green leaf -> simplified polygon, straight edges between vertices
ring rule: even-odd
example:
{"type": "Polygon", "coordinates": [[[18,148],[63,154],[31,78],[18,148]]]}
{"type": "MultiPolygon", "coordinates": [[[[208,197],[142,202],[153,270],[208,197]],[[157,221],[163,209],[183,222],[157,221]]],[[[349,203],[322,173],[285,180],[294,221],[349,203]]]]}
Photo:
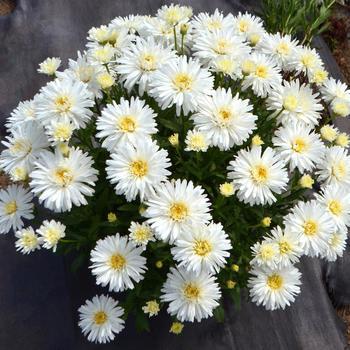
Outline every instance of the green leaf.
{"type": "Polygon", "coordinates": [[[170,119],[158,118],[159,123],[168,129],[178,132],[179,130],[179,126],[174,119],[172,120],[170,119]]]}
{"type": "Polygon", "coordinates": [[[224,321],[225,315],[224,309],[222,305],[220,305],[215,309],[214,309],[213,313],[216,320],[221,323],[224,321]]]}
{"type": "Polygon", "coordinates": [[[136,323],[136,329],[139,331],[150,331],[149,322],[148,316],[142,311],[138,311],[136,314],[135,325],[136,323]]]}

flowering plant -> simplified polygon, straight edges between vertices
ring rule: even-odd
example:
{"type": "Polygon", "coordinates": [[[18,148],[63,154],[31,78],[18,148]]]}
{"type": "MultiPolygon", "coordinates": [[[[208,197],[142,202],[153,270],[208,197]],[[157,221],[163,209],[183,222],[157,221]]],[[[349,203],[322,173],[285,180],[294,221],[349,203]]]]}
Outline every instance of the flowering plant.
{"type": "Polygon", "coordinates": [[[148,329],[148,318],[157,315],[162,306],[175,319],[169,331],[180,334],[184,321],[200,321],[214,314],[221,321],[223,314],[222,299],[225,295],[238,302],[241,288],[248,287],[253,301],[269,310],[287,307],[300,291],[301,275],[297,267],[301,255],[335,260],[344,251],[350,219],[350,159],[347,153],[349,137],[330,124],[335,117],[347,117],[350,111],[350,91],[346,85],[329,77],[316,50],[299,44],[292,36],[266,32],[260,19],[249,14],[223,15],[218,9],[213,14],[203,13],[193,16],[191,8],[177,5],[164,5],[155,16],[116,17],[111,23],[89,31],[86,50],[59,72],[60,58],[49,58],[40,64],[39,72],[53,77],[32,100],[21,102],[8,119],[6,125],[8,132],[0,158],[0,165],[13,183],[0,191],[0,233],[15,232],[17,250],[26,254],[41,248],[78,253],[75,267],[89,258],[91,271],[98,285],[108,288],[110,295],[95,296],[80,308],[80,326],[90,341],[109,342],[124,328],[124,321],[130,313],[135,314],[137,327],[148,329]],[[47,219],[38,224],[39,215],[34,215],[33,196],[46,208],[47,219]],[[23,223],[33,218],[32,226],[23,223]]]}

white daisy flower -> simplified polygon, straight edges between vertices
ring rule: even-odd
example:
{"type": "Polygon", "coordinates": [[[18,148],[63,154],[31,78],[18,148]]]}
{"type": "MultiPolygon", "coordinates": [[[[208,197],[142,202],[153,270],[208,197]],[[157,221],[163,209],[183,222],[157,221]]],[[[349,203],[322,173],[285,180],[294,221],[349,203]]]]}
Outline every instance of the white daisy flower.
{"type": "Polygon", "coordinates": [[[214,14],[210,14],[206,12],[202,12],[195,16],[191,22],[195,35],[199,35],[203,32],[212,32],[216,30],[224,30],[222,31],[228,30],[232,25],[232,21],[233,17],[231,13],[225,16],[224,16],[222,12],[215,8],[214,14]]]}
{"type": "Polygon", "coordinates": [[[145,25],[144,22],[146,22],[148,17],[148,16],[133,15],[129,15],[125,17],[119,16],[112,20],[110,24],[111,26],[117,28],[115,29],[126,28],[130,34],[134,34],[139,32],[141,28],[145,25]]]}
{"type": "Polygon", "coordinates": [[[293,40],[290,35],[282,35],[279,33],[274,34],[268,34],[264,36],[257,46],[257,49],[261,52],[273,58],[278,64],[281,69],[287,70],[289,67],[291,61],[295,55],[297,46],[297,40],[293,40]]]}
{"type": "Polygon", "coordinates": [[[297,168],[302,173],[306,171],[311,171],[321,160],[325,151],[325,147],[318,134],[314,133],[311,128],[300,124],[290,124],[276,130],[273,138],[271,139],[276,150],[280,155],[289,165],[291,171],[297,168]]]}
{"type": "Polygon", "coordinates": [[[279,258],[278,265],[280,267],[284,267],[289,265],[294,264],[299,261],[300,256],[302,255],[303,251],[301,247],[298,235],[291,232],[286,229],[282,230],[279,225],[271,230],[269,235],[267,241],[275,243],[278,245],[279,252],[278,257],[279,258]]]}
{"type": "Polygon", "coordinates": [[[178,262],[178,267],[185,267],[187,271],[192,271],[198,274],[202,271],[210,272],[214,274],[219,272],[222,267],[226,264],[226,260],[230,255],[229,251],[232,247],[231,242],[228,236],[224,231],[221,223],[211,223],[208,225],[204,225],[194,226],[183,232],[174,242],[174,246],[171,250],[174,260],[178,262]]]}
{"type": "Polygon", "coordinates": [[[175,59],[175,52],[168,48],[164,48],[162,44],[155,42],[154,37],[148,37],[146,40],[138,37],[137,36],[135,44],[131,45],[128,49],[124,50],[123,54],[117,61],[116,72],[120,75],[120,79],[124,84],[125,88],[130,92],[133,87],[138,84],[139,88],[138,90],[141,97],[148,89],[150,81],[154,73],[163,65],[167,63],[172,59],[175,59]]]}
{"type": "Polygon", "coordinates": [[[22,167],[27,173],[31,171],[34,163],[42,154],[49,144],[42,127],[37,122],[33,121],[34,122],[23,123],[13,127],[10,135],[5,137],[5,140],[1,143],[7,148],[0,154],[0,167],[8,173],[18,167],[22,167]]]}
{"type": "Polygon", "coordinates": [[[92,300],[86,300],[85,304],[78,309],[79,315],[79,326],[84,334],[90,342],[106,343],[114,340],[116,334],[120,333],[124,326],[125,321],[121,318],[124,314],[124,309],[118,305],[118,302],[111,297],[103,295],[99,296],[96,295],[92,300]]]}
{"type": "Polygon", "coordinates": [[[276,111],[277,119],[279,123],[286,124],[294,123],[298,122],[304,125],[313,127],[317,125],[321,116],[320,112],[324,109],[318,98],[318,94],[314,94],[312,89],[308,85],[302,84],[301,86],[298,79],[290,82],[286,81],[281,85],[272,91],[267,100],[267,109],[276,111]]]}
{"type": "MultiPolygon", "coordinates": [[[[148,21],[144,23],[144,27],[140,30],[140,36],[143,38],[153,37],[156,42],[160,42],[164,47],[168,47],[169,49],[173,49],[174,45],[174,27],[170,25],[165,21],[155,17],[151,17],[148,21]]],[[[176,36],[177,42],[180,42],[181,38],[178,31],[176,31],[176,36]]]]}
{"type": "Polygon", "coordinates": [[[329,79],[325,81],[323,85],[320,89],[322,96],[322,97],[325,101],[329,103],[338,98],[339,99],[343,99],[349,101],[350,101],[350,90],[347,84],[335,79],[331,77],[329,79]]]}
{"type": "Polygon", "coordinates": [[[39,67],[38,72],[50,76],[54,76],[61,63],[61,59],[56,57],[49,57],[39,64],[39,67]]]}
{"type": "Polygon", "coordinates": [[[102,46],[96,43],[91,43],[89,49],[87,53],[87,59],[90,64],[98,66],[103,66],[101,65],[107,66],[113,61],[114,63],[116,56],[116,50],[112,45],[108,43],[102,46]]]}
{"type": "Polygon", "coordinates": [[[324,187],[321,192],[315,195],[316,200],[324,207],[331,216],[337,226],[338,230],[346,230],[346,227],[350,227],[350,195],[345,188],[336,184],[332,184],[324,187]]]}
{"type": "Polygon", "coordinates": [[[54,120],[49,124],[47,124],[45,128],[45,132],[48,137],[48,139],[51,143],[52,145],[56,145],[61,143],[64,142],[69,142],[72,136],[75,129],[75,127],[71,121],[60,121],[54,120]]]}
{"type": "Polygon", "coordinates": [[[280,194],[287,186],[288,180],[288,176],[285,164],[277,153],[273,149],[268,146],[263,153],[261,146],[256,146],[248,150],[240,150],[237,154],[234,160],[229,163],[228,170],[228,178],[234,180],[232,181],[237,191],[237,195],[240,201],[251,205],[258,204],[271,204],[277,200],[273,193],[280,194]]]}
{"type": "Polygon", "coordinates": [[[69,59],[68,65],[68,69],[62,72],[57,72],[58,78],[64,80],[69,79],[79,81],[83,83],[87,84],[88,90],[92,93],[94,97],[102,97],[99,84],[97,80],[97,75],[105,70],[100,66],[94,65],[89,62],[86,54],[81,54],[78,50],[78,56],[76,61],[69,59]]]}
{"type": "Polygon", "coordinates": [[[233,24],[234,32],[239,35],[243,37],[244,39],[249,40],[250,39],[252,34],[261,33],[261,35],[264,31],[263,28],[263,24],[262,20],[258,17],[252,15],[247,12],[243,14],[240,11],[238,15],[233,17],[233,24]]]}
{"type": "Polygon", "coordinates": [[[271,241],[265,238],[262,242],[257,242],[251,247],[253,258],[250,262],[251,265],[262,266],[266,266],[270,268],[274,269],[278,268],[280,255],[279,252],[279,245],[275,242],[271,241]]]}
{"type": "Polygon", "coordinates": [[[22,218],[29,220],[34,218],[33,212],[34,204],[32,203],[33,195],[26,189],[21,185],[10,185],[5,189],[0,189],[0,233],[8,233],[12,227],[13,231],[21,229],[24,224],[22,218]]]}
{"type": "Polygon", "coordinates": [[[181,6],[177,4],[176,5],[172,4],[168,5],[164,5],[160,8],[158,9],[157,13],[157,17],[163,20],[170,26],[174,26],[182,22],[187,22],[190,18],[192,15],[192,8],[188,6],[181,6]]]}
{"type": "Polygon", "coordinates": [[[282,78],[280,74],[279,70],[273,58],[263,54],[254,52],[250,55],[249,59],[253,66],[251,70],[248,75],[246,75],[242,83],[242,89],[245,90],[251,87],[255,95],[264,98],[268,96],[272,91],[280,86],[282,78]]]}
{"type": "Polygon", "coordinates": [[[56,212],[70,211],[73,204],[77,206],[88,204],[85,196],[91,196],[95,193],[93,188],[97,179],[98,171],[92,167],[93,161],[91,157],[84,153],[79,149],[75,148],[71,148],[67,157],[63,156],[57,149],[55,153],[49,152],[43,153],[40,159],[35,164],[35,170],[30,173],[31,180],[30,185],[34,194],[38,196],[40,203],[44,202],[45,207],[56,212]]]}
{"type": "Polygon", "coordinates": [[[222,73],[227,76],[234,80],[240,79],[244,78],[243,77],[241,66],[242,64],[241,59],[233,56],[221,56],[213,60],[213,61],[210,67],[210,70],[217,73],[222,73]]]}
{"type": "Polygon", "coordinates": [[[28,254],[36,250],[41,248],[41,240],[35,233],[32,227],[30,225],[29,227],[19,230],[14,234],[17,239],[15,243],[16,250],[22,253],[23,254],[28,254]]]}
{"type": "Polygon", "coordinates": [[[318,171],[317,170],[318,180],[327,184],[333,184],[344,185],[348,187],[350,186],[350,157],[348,154],[347,150],[339,146],[333,146],[326,149],[323,160],[317,165],[318,171]]]}
{"type": "Polygon", "coordinates": [[[203,96],[211,94],[214,80],[209,71],[200,67],[198,61],[191,58],[187,59],[186,56],[179,56],[176,60],[172,60],[167,64],[163,65],[154,75],[150,83],[150,89],[149,93],[155,98],[162,110],[176,104],[176,114],[179,115],[182,109],[185,116],[186,115],[197,110],[198,104],[198,99],[203,96]]]}
{"type": "Polygon", "coordinates": [[[244,56],[246,56],[250,53],[251,49],[243,40],[242,38],[234,34],[232,29],[228,29],[224,30],[214,30],[211,32],[203,32],[196,36],[193,47],[193,56],[199,59],[202,64],[207,66],[213,63],[214,60],[220,57],[225,56],[229,56],[237,58],[244,56]]]}
{"type": "Polygon", "coordinates": [[[155,189],[161,182],[166,181],[167,177],[171,174],[167,169],[171,166],[167,151],[159,148],[157,144],[149,138],[142,138],[137,140],[134,144],[125,144],[125,146],[119,148],[116,152],[111,154],[111,159],[107,160],[107,177],[113,185],[115,183],[115,190],[117,194],[124,194],[127,201],[133,201],[139,194],[141,202],[155,194],[155,189]]]}
{"type": "Polygon", "coordinates": [[[338,257],[342,257],[344,252],[346,248],[347,240],[348,236],[346,228],[345,230],[341,230],[331,233],[326,250],[327,251],[323,252],[322,257],[331,262],[335,261],[338,257]]]}
{"type": "Polygon", "coordinates": [[[266,267],[254,267],[250,272],[252,276],[248,281],[249,292],[253,302],[259,305],[263,305],[268,310],[275,310],[281,308],[283,309],[295,300],[295,296],[299,294],[301,282],[300,280],[301,274],[293,265],[274,270],[266,267]]]}
{"type": "Polygon", "coordinates": [[[93,114],[89,107],[94,107],[93,94],[88,90],[87,85],[79,81],[69,79],[63,80],[55,79],[42,88],[37,99],[36,109],[37,119],[44,124],[47,124],[54,120],[59,121],[71,121],[77,129],[85,126],[93,114]]]}
{"type": "Polygon", "coordinates": [[[156,115],[152,109],[137,97],[131,97],[130,101],[123,99],[122,97],[118,105],[114,100],[112,104],[108,104],[102,111],[101,116],[97,118],[96,127],[98,131],[96,135],[99,138],[103,139],[102,146],[106,148],[110,151],[115,151],[119,146],[124,145],[129,142],[133,143],[137,140],[142,139],[157,132],[155,119],[156,115]]]}
{"type": "Polygon", "coordinates": [[[171,268],[167,276],[167,279],[162,289],[161,301],[170,303],[167,310],[170,315],[176,316],[176,318],[182,322],[187,321],[192,322],[196,319],[198,322],[213,315],[213,310],[219,305],[218,301],[221,296],[219,286],[214,276],[204,271],[203,271],[198,275],[193,272],[189,272],[182,268],[177,269],[171,268]]]}
{"type": "Polygon", "coordinates": [[[17,107],[12,111],[10,115],[6,120],[5,125],[8,131],[12,132],[10,131],[15,127],[19,127],[22,123],[26,123],[28,122],[30,123],[36,119],[36,107],[35,109],[37,95],[35,95],[35,96],[32,100],[28,100],[20,102],[19,103],[17,107]]]}
{"type": "Polygon", "coordinates": [[[209,146],[209,140],[206,134],[200,131],[196,130],[189,130],[187,133],[185,141],[186,146],[185,151],[206,152],[209,146]]]}
{"type": "Polygon", "coordinates": [[[96,278],[96,284],[104,287],[108,286],[110,292],[117,292],[135,288],[133,283],[137,283],[144,278],[143,273],[147,270],[146,263],[146,258],[141,255],[144,249],[143,247],[137,247],[124,236],[120,236],[118,232],[115,236],[106,236],[108,237],[98,240],[95,247],[91,252],[91,266],[90,266],[92,273],[96,278]]]}
{"type": "Polygon", "coordinates": [[[321,67],[323,67],[323,62],[320,57],[316,50],[313,48],[298,46],[296,50],[295,59],[294,57],[294,62],[290,64],[290,68],[294,70],[298,73],[301,73],[310,74],[315,70],[321,67]]]}
{"type": "Polygon", "coordinates": [[[227,150],[235,145],[240,145],[249,138],[256,126],[257,116],[251,113],[253,108],[249,103],[249,101],[240,99],[238,94],[233,97],[231,90],[227,90],[220,88],[213,92],[213,96],[206,96],[199,101],[198,112],[194,114],[191,118],[194,122],[195,128],[206,134],[209,139],[212,146],[217,146],[222,150],[227,150]]]}
{"type": "Polygon", "coordinates": [[[55,251],[56,253],[57,245],[60,239],[65,237],[66,236],[65,232],[66,226],[60,222],[59,221],[51,220],[49,220],[51,221],[45,220],[40,227],[36,231],[41,237],[43,247],[47,249],[52,249],[54,253],[55,251]]]}
{"type": "Polygon", "coordinates": [[[327,247],[327,243],[331,233],[335,231],[335,226],[331,216],[321,204],[314,200],[307,202],[299,202],[284,219],[286,230],[299,236],[300,245],[305,255],[313,257],[316,257],[323,253],[327,247]]]}
{"type": "Polygon", "coordinates": [[[168,241],[173,242],[179,237],[181,233],[186,231],[189,227],[208,223],[211,218],[210,212],[210,203],[208,198],[201,186],[196,186],[190,181],[177,179],[176,181],[162,183],[156,189],[156,194],[149,199],[146,203],[148,207],[142,215],[149,219],[147,221],[151,226],[155,233],[156,237],[166,242],[168,241]]]}
{"type": "Polygon", "coordinates": [[[339,98],[335,98],[330,104],[330,108],[335,117],[343,117],[343,118],[347,117],[350,113],[350,99],[346,100],[346,99],[339,98]]]}
{"type": "Polygon", "coordinates": [[[140,245],[144,247],[145,248],[149,241],[155,241],[155,240],[152,229],[151,228],[147,223],[139,223],[132,221],[130,226],[128,230],[129,232],[129,238],[131,242],[138,246],[140,245]]]}

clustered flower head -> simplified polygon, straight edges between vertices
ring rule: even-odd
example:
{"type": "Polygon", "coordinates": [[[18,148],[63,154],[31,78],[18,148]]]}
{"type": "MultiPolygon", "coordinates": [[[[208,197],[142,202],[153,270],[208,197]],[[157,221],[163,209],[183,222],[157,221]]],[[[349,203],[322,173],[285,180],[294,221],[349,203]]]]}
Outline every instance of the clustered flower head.
{"type": "Polygon", "coordinates": [[[131,312],[148,327],[147,321],[165,309],[174,318],[169,324],[169,333],[181,334],[185,322],[199,321],[222,313],[222,300],[225,295],[237,300],[240,288],[248,287],[252,301],[270,310],[288,307],[300,292],[301,276],[297,263],[303,255],[335,261],[344,252],[350,220],[350,175],[349,136],[333,125],[334,118],[350,115],[350,90],[347,85],[329,76],[321,58],[315,49],[301,45],[292,35],[265,32],[263,21],[250,14],[199,13],[194,15],[190,6],[163,5],[154,16],[117,17],[108,24],[89,29],[86,48],[66,64],[58,58],[49,58],[40,64],[38,71],[47,75],[49,81],[31,100],[20,102],[5,123],[8,132],[0,158],[0,166],[13,183],[0,191],[0,233],[15,232],[17,251],[27,255],[42,248],[63,252],[77,250],[90,257],[89,266],[97,284],[108,289],[114,296],[100,295],[86,301],[79,309],[79,325],[89,341],[103,343],[111,341],[124,327],[125,320],[131,312]],[[39,214],[34,212],[34,196],[39,206],[49,209],[39,214]],[[128,295],[124,301],[115,300],[123,290],[128,295]]]}

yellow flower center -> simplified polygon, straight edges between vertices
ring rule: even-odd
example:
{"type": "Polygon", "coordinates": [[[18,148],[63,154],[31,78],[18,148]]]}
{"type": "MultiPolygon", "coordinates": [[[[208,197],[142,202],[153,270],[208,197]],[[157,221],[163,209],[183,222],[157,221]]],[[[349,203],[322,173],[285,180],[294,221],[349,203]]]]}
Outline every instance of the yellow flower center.
{"type": "Polygon", "coordinates": [[[328,207],[332,214],[339,216],[342,212],[343,211],[342,204],[337,200],[331,200],[328,205],[328,207]]]}
{"type": "Polygon", "coordinates": [[[10,150],[10,152],[14,154],[18,154],[21,153],[25,156],[29,154],[32,150],[32,146],[30,142],[28,140],[22,139],[18,139],[11,145],[10,150]]]}
{"type": "Polygon", "coordinates": [[[142,177],[148,174],[148,165],[146,161],[141,160],[137,160],[130,163],[130,170],[131,174],[137,177],[142,177]]]}
{"type": "Polygon", "coordinates": [[[169,8],[165,14],[165,18],[166,22],[170,24],[171,25],[175,25],[180,21],[181,17],[181,11],[177,8],[169,8]]]}
{"type": "Polygon", "coordinates": [[[255,69],[255,73],[257,77],[262,78],[266,78],[268,76],[268,72],[267,67],[262,65],[258,65],[255,69]]]}
{"type": "Polygon", "coordinates": [[[137,228],[134,233],[134,239],[139,242],[141,242],[149,239],[151,232],[149,228],[144,226],[141,226],[137,228]]]}
{"type": "Polygon", "coordinates": [[[96,312],[94,316],[94,320],[95,324],[100,325],[104,324],[107,320],[108,318],[107,314],[103,311],[99,311],[97,312],[96,312]]]}
{"type": "Polygon", "coordinates": [[[341,241],[340,235],[336,234],[333,234],[333,235],[330,240],[330,245],[334,248],[336,248],[340,244],[342,240],[341,241]]]}
{"type": "Polygon", "coordinates": [[[239,27],[239,31],[242,32],[247,32],[249,28],[249,24],[247,20],[241,19],[243,20],[240,20],[238,27],[239,27]]]}
{"type": "Polygon", "coordinates": [[[262,246],[260,250],[260,255],[262,260],[266,261],[270,260],[275,257],[275,252],[272,245],[268,244],[267,244],[263,246],[262,246]]]}
{"type": "Polygon", "coordinates": [[[223,107],[219,109],[218,114],[220,118],[223,122],[225,122],[229,121],[232,117],[232,112],[229,108],[225,107],[223,107]]]}
{"type": "Polygon", "coordinates": [[[306,53],[301,57],[301,61],[303,65],[307,68],[312,68],[315,62],[315,58],[314,55],[310,54],[311,53],[306,53]]]}
{"type": "Polygon", "coordinates": [[[56,98],[54,104],[55,102],[56,110],[60,113],[65,113],[69,111],[72,107],[72,103],[71,99],[67,96],[65,96],[64,95],[56,98]]]}
{"type": "Polygon", "coordinates": [[[126,265],[126,260],[123,256],[119,254],[115,254],[110,257],[109,264],[112,269],[119,271],[126,265]]]}
{"type": "Polygon", "coordinates": [[[333,109],[334,113],[342,117],[346,117],[349,114],[350,110],[349,105],[345,102],[337,102],[333,104],[333,109]]]}
{"type": "Polygon", "coordinates": [[[271,289],[276,290],[281,289],[281,288],[283,284],[283,279],[280,275],[274,274],[273,274],[269,276],[268,275],[267,284],[271,289]]]}
{"type": "Polygon", "coordinates": [[[69,140],[72,134],[72,130],[70,126],[66,124],[58,124],[56,128],[53,135],[56,140],[67,141],[69,140]]]}
{"type": "Polygon", "coordinates": [[[268,178],[268,170],[266,166],[262,165],[258,165],[254,167],[253,167],[251,171],[251,174],[253,179],[256,183],[261,184],[266,183],[268,178]]]}
{"type": "Polygon", "coordinates": [[[17,210],[17,204],[15,200],[13,200],[5,204],[4,209],[5,209],[5,213],[8,215],[10,215],[14,214],[17,210]]]}
{"type": "Polygon", "coordinates": [[[60,237],[60,233],[58,229],[53,227],[51,227],[47,229],[45,235],[46,240],[51,244],[56,244],[58,241],[60,237]]]}
{"type": "Polygon", "coordinates": [[[119,121],[118,122],[118,126],[121,131],[126,132],[134,132],[136,128],[136,121],[134,117],[130,115],[126,115],[122,117],[121,117],[119,121]]]}
{"type": "Polygon", "coordinates": [[[195,254],[203,257],[207,256],[212,250],[212,248],[211,243],[206,240],[196,240],[194,246],[194,250],[195,254]]]}
{"type": "Polygon", "coordinates": [[[214,49],[215,52],[220,55],[225,55],[229,54],[231,47],[232,46],[230,42],[226,39],[223,38],[218,40],[214,49]]]}
{"type": "Polygon", "coordinates": [[[280,42],[277,46],[277,49],[276,50],[279,54],[284,55],[288,55],[290,52],[290,46],[285,42],[284,41],[280,42]]]}
{"type": "Polygon", "coordinates": [[[295,152],[300,153],[304,152],[307,148],[307,144],[303,138],[297,137],[292,144],[292,148],[295,152]]]}
{"type": "Polygon", "coordinates": [[[280,243],[279,241],[279,249],[281,254],[287,254],[291,252],[292,250],[292,249],[289,243],[285,241],[281,241],[280,243]]]}
{"type": "Polygon", "coordinates": [[[222,24],[220,20],[215,20],[214,19],[210,20],[207,24],[207,27],[209,30],[220,29],[222,28],[222,24]]]}
{"type": "Polygon", "coordinates": [[[178,322],[173,322],[172,326],[171,324],[170,332],[176,334],[180,334],[182,332],[184,325],[182,323],[178,322]]]}
{"type": "Polygon", "coordinates": [[[185,203],[179,202],[175,202],[170,206],[169,215],[172,220],[179,221],[183,221],[188,215],[188,208],[185,203]]]}
{"type": "Polygon", "coordinates": [[[23,234],[22,239],[23,245],[28,248],[32,248],[33,247],[37,244],[37,240],[36,236],[29,233],[24,235],[23,234]]]}
{"type": "Polygon", "coordinates": [[[242,65],[242,72],[245,74],[250,74],[254,72],[256,68],[256,65],[250,60],[245,60],[242,65]]]}
{"type": "Polygon", "coordinates": [[[183,291],[184,295],[188,300],[193,301],[197,300],[200,295],[200,289],[195,285],[191,283],[188,283],[185,287],[183,291]]]}
{"type": "Polygon", "coordinates": [[[181,92],[187,91],[190,90],[193,84],[193,80],[191,76],[187,73],[177,73],[173,81],[174,84],[177,89],[181,92]]]}
{"type": "Polygon", "coordinates": [[[73,175],[70,169],[62,166],[57,168],[54,173],[54,178],[57,184],[62,185],[60,186],[66,187],[71,183],[73,179],[73,175]]]}
{"type": "Polygon", "coordinates": [[[192,150],[200,151],[201,150],[205,149],[206,145],[206,141],[203,135],[198,133],[199,134],[192,135],[189,140],[189,145],[192,150]]]}
{"type": "Polygon", "coordinates": [[[310,219],[306,221],[303,226],[304,232],[305,235],[309,236],[313,236],[317,234],[318,228],[318,224],[314,220],[310,219]]]}
{"type": "Polygon", "coordinates": [[[286,96],[283,102],[283,105],[285,109],[289,111],[293,111],[297,108],[298,104],[298,100],[296,96],[292,95],[288,95],[290,96],[286,96]]]}
{"type": "Polygon", "coordinates": [[[145,71],[152,71],[156,70],[157,66],[156,64],[157,62],[156,56],[150,53],[145,53],[147,54],[143,54],[140,59],[140,68],[145,71]]]}
{"type": "Polygon", "coordinates": [[[340,180],[344,178],[346,174],[346,166],[344,162],[343,161],[339,161],[339,162],[334,164],[332,167],[332,172],[331,172],[334,177],[338,180],[340,180]]]}

